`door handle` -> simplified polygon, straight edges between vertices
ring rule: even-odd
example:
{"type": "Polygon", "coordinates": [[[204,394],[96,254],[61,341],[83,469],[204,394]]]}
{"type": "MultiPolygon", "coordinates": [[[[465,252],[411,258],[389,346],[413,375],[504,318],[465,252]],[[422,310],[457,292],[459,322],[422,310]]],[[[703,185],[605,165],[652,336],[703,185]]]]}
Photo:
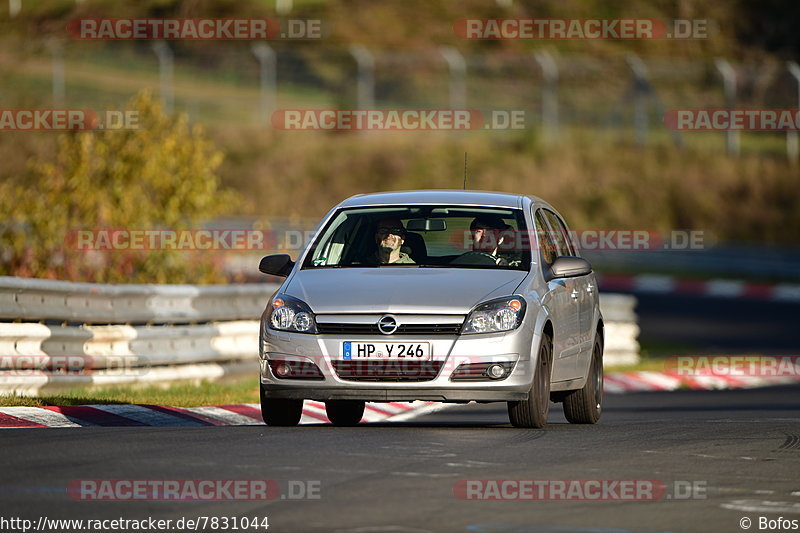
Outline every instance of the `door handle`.
{"type": "Polygon", "coordinates": [[[572,293],[571,291],[571,296],[573,299],[577,299],[579,295],[579,293],[577,290],[573,289],[572,293]]]}
{"type": "Polygon", "coordinates": [[[586,289],[587,293],[592,293],[594,289],[594,286],[590,284],[589,284],[586,289]]]}

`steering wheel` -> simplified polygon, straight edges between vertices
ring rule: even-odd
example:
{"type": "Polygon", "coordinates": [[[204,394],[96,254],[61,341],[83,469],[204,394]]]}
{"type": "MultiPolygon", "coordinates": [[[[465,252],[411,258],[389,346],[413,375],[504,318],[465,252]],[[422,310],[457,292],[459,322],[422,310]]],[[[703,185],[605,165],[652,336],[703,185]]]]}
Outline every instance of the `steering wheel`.
{"type": "Polygon", "coordinates": [[[469,251],[452,260],[449,264],[476,265],[497,265],[497,257],[486,252],[472,250],[474,251],[469,251]]]}

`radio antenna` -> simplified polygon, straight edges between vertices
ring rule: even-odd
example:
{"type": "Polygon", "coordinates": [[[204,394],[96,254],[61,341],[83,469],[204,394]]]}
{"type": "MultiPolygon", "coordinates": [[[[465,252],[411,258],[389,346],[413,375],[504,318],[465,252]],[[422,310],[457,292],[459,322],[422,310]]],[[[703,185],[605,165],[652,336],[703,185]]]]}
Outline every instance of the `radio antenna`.
{"type": "Polygon", "coordinates": [[[467,188],[467,153],[465,150],[464,165],[464,176],[463,189],[466,190],[467,188]]]}

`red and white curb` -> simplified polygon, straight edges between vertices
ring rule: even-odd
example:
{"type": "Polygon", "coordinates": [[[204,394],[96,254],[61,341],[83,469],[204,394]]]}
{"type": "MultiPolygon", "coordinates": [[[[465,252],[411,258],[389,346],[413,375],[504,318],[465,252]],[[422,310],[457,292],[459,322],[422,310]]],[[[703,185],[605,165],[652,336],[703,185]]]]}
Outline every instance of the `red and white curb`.
{"type": "Polygon", "coordinates": [[[598,282],[601,290],[665,294],[689,294],[697,296],[702,296],[728,298],[744,298],[774,301],[800,302],[800,284],[772,284],[720,279],[702,280],[687,279],[661,275],[601,275],[598,282]]]}
{"type": "MultiPolygon", "coordinates": [[[[175,427],[263,425],[260,406],[256,404],[243,404],[197,407],[175,407],[151,405],[111,404],[99,405],[28,407],[0,407],[0,428],[59,427],[146,426],[175,427]]],[[[441,409],[445,404],[417,401],[418,402],[366,403],[363,422],[403,421],[441,409]]],[[[305,401],[300,424],[328,423],[323,402],[305,401]]]]}
{"type": "MultiPolygon", "coordinates": [[[[175,407],[151,405],[112,404],[100,405],[29,407],[0,407],[0,428],[148,426],[169,427],[226,426],[262,425],[260,406],[256,404],[243,404],[197,407],[175,407]]],[[[751,388],[800,383],[800,376],[744,377],[705,375],[681,376],[675,372],[638,371],[607,373],[604,378],[604,391],[609,394],[616,394],[649,391],[671,391],[679,389],[705,390],[751,388]]],[[[362,422],[396,422],[410,420],[420,416],[455,406],[451,404],[419,401],[415,402],[367,403],[362,422]]],[[[305,401],[300,424],[315,424],[328,423],[323,402],[305,401]]]]}
{"type": "Polygon", "coordinates": [[[634,371],[632,372],[622,372],[606,373],[604,377],[604,391],[611,394],[650,391],[671,391],[679,389],[708,390],[753,388],[800,383],[800,376],[753,376],[707,375],[681,375],[676,371],[634,371]]]}

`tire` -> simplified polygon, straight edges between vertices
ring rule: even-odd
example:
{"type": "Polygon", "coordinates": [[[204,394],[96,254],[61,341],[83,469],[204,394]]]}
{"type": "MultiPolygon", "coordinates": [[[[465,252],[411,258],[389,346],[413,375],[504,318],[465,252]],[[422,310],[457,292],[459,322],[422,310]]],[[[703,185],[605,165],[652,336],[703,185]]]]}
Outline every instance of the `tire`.
{"type": "Polygon", "coordinates": [[[550,387],[552,360],[552,342],[549,336],[543,336],[537,360],[532,386],[527,400],[508,402],[508,410],[510,422],[514,427],[527,428],[542,428],[546,425],[550,404],[550,387]]]}
{"type": "Polygon", "coordinates": [[[365,402],[356,400],[330,400],[326,402],[326,414],[331,423],[337,426],[354,426],[358,424],[363,417],[365,406],[365,402]]]}
{"type": "Polygon", "coordinates": [[[302,416],[303,400],[267,398],[262,384],[260,386],[260,397],[262,418],[265,424],[271,426],[296,426],[299,422],[302,416]]]}
{"type": "Polygon", "coordinates": [[[595,340],[587,381],[583,388],[569,393],[564,397],[563,406],[565,417],[570,423],[579,424],[595,424],[600,418],[602,413],[603,393],[603,346],[602,339],[598,336],[595,340]]]}

